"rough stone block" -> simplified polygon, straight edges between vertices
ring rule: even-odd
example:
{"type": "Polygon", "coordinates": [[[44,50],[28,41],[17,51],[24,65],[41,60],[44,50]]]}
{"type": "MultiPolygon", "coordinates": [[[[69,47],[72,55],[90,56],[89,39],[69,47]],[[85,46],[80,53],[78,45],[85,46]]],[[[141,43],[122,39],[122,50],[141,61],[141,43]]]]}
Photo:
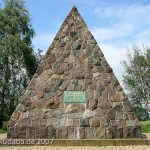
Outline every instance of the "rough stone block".
{"type": "Polygon", "coordinates": [[[68,133],[68,127],[59,127],[57,128],[56,129],[56,138],[61,139],[67,139],[68,133]]]}
{"type": "Polygon", "coordinates": [[[36,120],[31,120],[31,126],[35,127],[40,126],[40,119],[34,119],[36,120]]]}
{"type": "Polygon", "coordinates": [[[85,138],[88,139],[93,139],[94,137],[93,132],[94,128],[90,127],[86,127],[85,130],[85,138]]]}
{"type": "Polygon", "coordinates": [[[132,111],[132,107],[129,101],[130,100],[127,100],[123,102],[123,104],[125,111],[129,112],[132,111]]]}
{"type": "Polygon", "coordinates": [[[102,128],[107,127],[110,125],[110,121],[106,116],[102,116],[100,119],[101,126],[102,128]]]}
{"type": "Polygon", "coordinates": [[[131,127],[124,127],[123,130],[123,138],[132,138],[132,132],[131,127]]]}
{"type": "Polygon", "coordinates": [[[89,107],[87,107],[91,110],[93,110],[97,108],[98,104],[98,100],[91,99],[90,101],[89,99],[89,107]]]}
{"type": "Polygon", "coordinates": [[[83,127],[76,127],[75,130],[75,138],[78,139],[84,139],[85,137],[85,128],[83,127]]]}
{"type": "Polygon", "coordinates": [[[119,127],[113,127],[113,137],[116,138],[123,138],[123,128],[118,126],[119,127]]]}
{"type": "Polygon", "coordinates": [[[105,138],[108,139],[113,139],[114,137],[113,136],[113,132],[112,127],[106,127],[105,130],[105,138]]]}
{"type": "Polygon", "coordinates": [[[46,128],[47,134],[47,138],[51,139],[55,139],[56,137],[56,129],[55,128],[51,126],[47,126],[46,128]]]}
{"type": "Polygon", "coordinates": [[[137,117],[134,112],[128,112],[128,113],[130,120],[134,120],[138,118],[137,117]]]}
{"type": "Polygon", "coordinates": [[[68,127],[68,139],[75,139],[75,135],[74,128],[72,127],[68,127]]]}
{"type": "Polygon", "coordinates": [[[25,127],[30,127],[31,125],[31,120],[28,118],[26,118],[22,120],[22,126],[25,127]]]}
{"type": "Polygon", "coordinates": [[[69,127],[73,126],[73,119],[68,119],[67,117],[65,124],[65,126],[71,126],[69,127]]]}
{"type": "Polygon", "coordinates": [[[90,126],[89,123],[89,119],[87,118],[83,118],[85,119],[80,119],[80,126],[83,127],[89,127],[90,126]]]}
{"type": "Polygon", "coordinates": [[[94,139],[105,139],[105,128],[97,127],[94,129],[94,139]]]}
{"type": "Polygon", "coordinates": [[[71,126],[75,127],[79,127],[80,125],[80,120],[78,119],[73,119],[73,125],[71,126]]]}
{"type": "Polygon", "coordinates": [[[115,108],[111,108],[111,109],[107,111],[106,116],[111,120],[115,120],[116,113],[116,109],[115,108]]]}
{"type": "Polygon", "coordinates": [[[92,117],[89,121],[90,127],[99,127],[100,125],[100,118],[98,117],[92,117]]]}

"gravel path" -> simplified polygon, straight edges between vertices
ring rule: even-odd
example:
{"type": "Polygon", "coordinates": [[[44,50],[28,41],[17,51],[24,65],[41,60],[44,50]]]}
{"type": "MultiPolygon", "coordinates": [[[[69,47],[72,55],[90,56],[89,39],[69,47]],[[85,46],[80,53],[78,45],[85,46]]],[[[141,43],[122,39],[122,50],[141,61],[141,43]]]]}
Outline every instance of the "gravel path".
{"type": "MultiPolygon", "coordinates": [[[[78,147],[77,145],[76,147],[70,146],[64,147],[54,146],[56,147],[48,146],[2,146],[1,148],[0,146],[0,150],[150,150],[150,146],[123,146],[125,147],[121,146],[108,146],[98,147],[90,146],[92,147],[88,146],[78,147]]],[[[0,134],[0,139],[4,139],[6,138],[6,134],[0,134]]],[[[147,134],[146,135],[150,140],[150,133],[149,133],[147,134]]]]}

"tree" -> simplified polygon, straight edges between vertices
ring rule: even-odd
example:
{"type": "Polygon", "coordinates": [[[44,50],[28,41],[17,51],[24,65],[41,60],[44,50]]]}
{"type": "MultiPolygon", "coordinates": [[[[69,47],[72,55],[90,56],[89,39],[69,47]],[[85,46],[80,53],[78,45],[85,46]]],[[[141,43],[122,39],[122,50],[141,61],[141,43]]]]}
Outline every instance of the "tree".
{"type": "Polygon", "coordinates": [[[125,72],[123,76],[124,85],[132,105],[138,117],[142,120],[142,118],[148,119],[149,118],[150,108],[150,49],[143,47],[143,49],[133,46],[133,47],[132,51],[128,51],[127,56],[127,60],[123,61],[123,65],[125,70],[125,72]],[[139,115],[142,113],[147,115],[144,116],[148,116],[146,118],[139,115]]]}
{"type": "Polygon", "coordinates": [[[7,119],[11,115],[15,108],[18,103],[18,99],[23,93],[25,88],[35,72],[37,67],[37,62],[36,57],[33,51],[32,44],[32,38],[34,37],[35,33],[30,23],[31,20],[29,16],[30,16],[25,6],[25,4],[23,0],[4,0],[4,7],[0,9],[0,106],[1,104],[0,110],[0,114],[3,118],[7,119]]]}

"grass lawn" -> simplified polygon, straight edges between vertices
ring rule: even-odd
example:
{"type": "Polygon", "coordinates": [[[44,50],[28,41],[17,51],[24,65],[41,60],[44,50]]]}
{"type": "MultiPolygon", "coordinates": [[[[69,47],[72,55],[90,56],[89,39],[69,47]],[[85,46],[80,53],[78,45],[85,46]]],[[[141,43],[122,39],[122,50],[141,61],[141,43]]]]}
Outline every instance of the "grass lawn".
{"type": "Polygon", "coordinates": [[[150,120],[146,121],[142,121],[140,122],[141,124],[141,132],[144,133],[150,133],[150,120]]]}

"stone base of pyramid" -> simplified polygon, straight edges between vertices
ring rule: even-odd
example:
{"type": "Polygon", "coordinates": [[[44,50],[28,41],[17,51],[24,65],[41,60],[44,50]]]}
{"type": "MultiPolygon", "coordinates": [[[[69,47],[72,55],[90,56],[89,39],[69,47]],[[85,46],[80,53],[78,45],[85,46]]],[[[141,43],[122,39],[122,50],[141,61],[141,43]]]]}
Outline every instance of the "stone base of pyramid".
{"type": "Polygon", "coordinates": [[[138,127],[115,127],[92,127],[66,127],[68,126],[60,127],[55,127],[55,128],[51,126],[46,127],[42,126],[38,126],[40,127],[23,127],[9,128],[8,135],[7,133],[7,138],[26,139],[30,139],[28,138],[35,139],[77,139],[75,140],[82,139],[110,139],[129,138],[140,138],[141,136],[140,128],[138,127]]]}

